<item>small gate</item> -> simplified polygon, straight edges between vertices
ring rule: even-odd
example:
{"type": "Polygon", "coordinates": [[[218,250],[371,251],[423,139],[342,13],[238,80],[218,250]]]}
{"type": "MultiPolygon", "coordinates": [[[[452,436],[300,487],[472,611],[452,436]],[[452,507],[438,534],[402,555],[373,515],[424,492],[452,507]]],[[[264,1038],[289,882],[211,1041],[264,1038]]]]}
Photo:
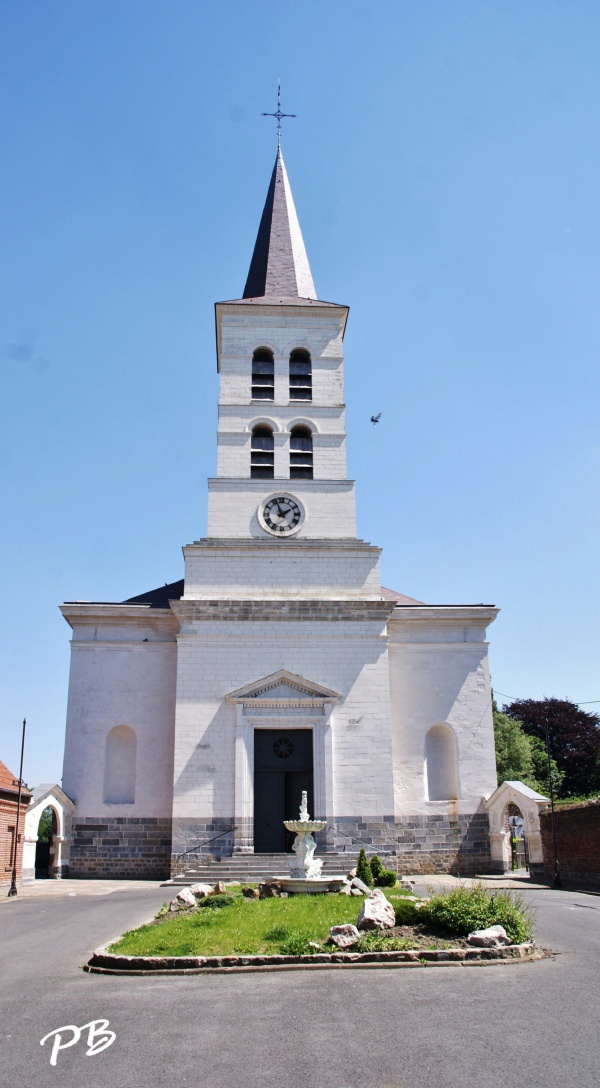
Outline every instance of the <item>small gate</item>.
{"type": "MultiPolygon", "coordinates": [[[[512,864],[512,871],[522,869],[529,870],[529,854],[523,816],[519,813],[513,812],[508,818],[511,838],[512,864]]],[[[516,806],[508,806],[511,808],[516,809],[516,806]]]]}

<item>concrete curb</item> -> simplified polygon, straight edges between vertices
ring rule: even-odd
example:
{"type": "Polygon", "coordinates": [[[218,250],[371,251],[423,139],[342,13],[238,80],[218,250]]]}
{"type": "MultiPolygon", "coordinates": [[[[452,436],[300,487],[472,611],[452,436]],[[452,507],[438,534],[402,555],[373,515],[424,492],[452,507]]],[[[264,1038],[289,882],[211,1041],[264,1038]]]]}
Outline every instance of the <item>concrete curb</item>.
{"type": "Polygon", "coordinates": [[[125,956],[107,952],[105,948],[97,949],[83,969],[90,973],[139,975],[195,974],[285,970],[362,967],[480,966],[503,965],[541,959],[546,954],[530,942],[524,944],[494,948],[421,950],[359,953],[345,952],[320,953],[306,956],[262,955],[249,955],[178,957],[125,956]]]}

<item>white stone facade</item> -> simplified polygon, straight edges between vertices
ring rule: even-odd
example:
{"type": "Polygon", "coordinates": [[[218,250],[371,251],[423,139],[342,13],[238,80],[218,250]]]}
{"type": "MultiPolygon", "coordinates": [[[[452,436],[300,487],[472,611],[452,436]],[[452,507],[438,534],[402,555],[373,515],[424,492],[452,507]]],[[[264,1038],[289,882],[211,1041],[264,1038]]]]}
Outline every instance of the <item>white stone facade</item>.
{"type": "Polygon", "coordinates": [[[486,630],[497,610],[486,606],[429,607],[381,592],[378,549],[356,538],[354,483],[347,479],[342,345],[348,308],[301,299],[257,299],[216,304],[219,380],[217,476],[209,481],[207,537],[184,547],[185,579],[168,601],[156,591],[143,599],[108,605],[76,603],[62,606],[73,635],[63,786],[76,803],[71,868],[75,875],[168,875],[170,859],[195,846],[199,854],[254,850],[256,798],[255,731],[292,736],[308,729],[312,740],[313,815],[328,821],[319,848],[356,852],[363,842],[397,859],[408,872],[450,868],[474,871],[490,864],[485,801],[496,785],[486,630]],[[290,479],[292,427],[302,425],[312,436],[312,478],[290,479]],[[273,399],[252,400],[252,357],[257,348],[271,351],[274,363],[273,399]],[[299,347],[310,354],[313,397],[300,401],[290,396],[290,353],[299,347]],[[251,477],[252,430],[266,425],[273,435],[273,476],[251,477]],[[278,534],[265,528],[264,505],[275,496],[292,497],[300,519],[278,534]]]}

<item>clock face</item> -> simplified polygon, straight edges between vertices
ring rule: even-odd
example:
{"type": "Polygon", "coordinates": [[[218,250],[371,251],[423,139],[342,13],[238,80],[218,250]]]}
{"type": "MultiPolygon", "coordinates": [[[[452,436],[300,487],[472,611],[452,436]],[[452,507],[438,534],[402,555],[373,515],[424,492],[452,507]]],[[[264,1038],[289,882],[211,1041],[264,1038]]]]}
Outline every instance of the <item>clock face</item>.
{"type": "Polygon", "coordinates": [[[269,498],[260,509],[259,518],[264,528],[274,535],[282,536],[297,531],[300,527],[303,515],[303,511],[297,501],[290,496],[286,495],[269,498]]]}

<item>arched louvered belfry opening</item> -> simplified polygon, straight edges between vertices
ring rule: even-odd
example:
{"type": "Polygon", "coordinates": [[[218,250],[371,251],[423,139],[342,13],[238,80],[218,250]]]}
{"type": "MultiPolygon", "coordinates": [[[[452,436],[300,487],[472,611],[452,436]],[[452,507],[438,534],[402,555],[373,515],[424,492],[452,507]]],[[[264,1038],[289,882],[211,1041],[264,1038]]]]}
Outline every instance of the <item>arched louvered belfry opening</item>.
{"type": "Polygon", "coordinates": [[[311,431],[306,426],[297,426],[292,429],[290,440],[290,479],[313,479],[313,443],[311,431]]]}
{"type": "Polygon", "coordinates": [[[104,803],[111,804],[133,804],[135,799],[136,760],[137,740],[135,731],[127,725],[120,725],[111,729],[106,738],[104,778],[104,803]]]}
{"type": "Polygon", "coordinates": [[[295,349],[290,353],[289,366],[289,400],[295,400],[312,401],[312,366],[310,353],[304,349],[295,349]]]}
{"type": "Polygon", "coordinates": [[[251,442],[251,465],[250,472],[251,478],[260,479],[274,479],[274,439],[273,432],[269,426],[260,424],[253,428],[251,442]]]}
{"type": "Polygon", "coordinates": [[[252,381],[251,392],[252,400],[265,400],[274,401],[274,356],[270,349],[262,347],[254,350],[252,361],[252,381]]]}
{"type": "Polygon", "coordinates": [[[452,729],[446,723],[433,726],[428,732],[425,745],[427,796],[429,801],[438,801],[455,800],[459,797],[458,788],[458,767],[456,738],[452,729]]]}

